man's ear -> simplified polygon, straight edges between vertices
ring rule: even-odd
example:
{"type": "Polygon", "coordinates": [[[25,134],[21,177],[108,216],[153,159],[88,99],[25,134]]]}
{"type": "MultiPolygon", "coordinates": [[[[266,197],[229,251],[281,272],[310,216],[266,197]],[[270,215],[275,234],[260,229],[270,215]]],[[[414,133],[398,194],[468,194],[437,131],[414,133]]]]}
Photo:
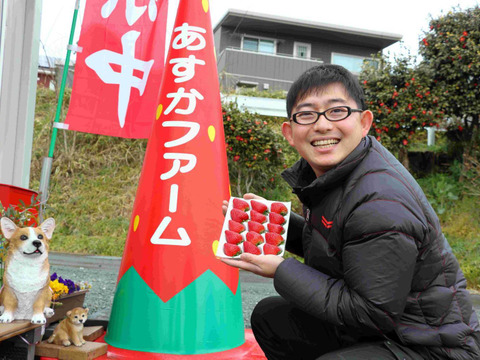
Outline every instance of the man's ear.
{"type": "Polygon", "coordinates": [[[11,238],[17,229],[16,225],[13,221],[6,217],[2,217],[0,221],[1,221],[1,230],[5,238],[8,240],[11,238]]]}
{"type": "Polygon", "coordinates": [[[282,133],[285,138],[290,145],[293,146],[294,146],[294,144],[292,132],[292,124],[289,122],[284,122],[282,125],[282,133]]]}
{"type": "Polygon", "coordinates": [[[362,138],[363,137],[367,136],[370,130],[373,120],[373,113],[369,110],[365,110],[361,115],[362,134],[362,138]]]}

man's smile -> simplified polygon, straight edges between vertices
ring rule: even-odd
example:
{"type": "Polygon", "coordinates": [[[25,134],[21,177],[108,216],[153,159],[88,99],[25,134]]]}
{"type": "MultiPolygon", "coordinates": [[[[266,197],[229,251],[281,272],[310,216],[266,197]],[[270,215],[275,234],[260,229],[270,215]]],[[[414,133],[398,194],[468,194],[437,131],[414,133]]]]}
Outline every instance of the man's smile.
{"type": "Polygon", "coordinates": [[[317,147],[324,148],[328,148],[339,143],[341,141],[338,139],[327,139],[323,140],[316,140],[311,142],[312,146],[317,147]]]}

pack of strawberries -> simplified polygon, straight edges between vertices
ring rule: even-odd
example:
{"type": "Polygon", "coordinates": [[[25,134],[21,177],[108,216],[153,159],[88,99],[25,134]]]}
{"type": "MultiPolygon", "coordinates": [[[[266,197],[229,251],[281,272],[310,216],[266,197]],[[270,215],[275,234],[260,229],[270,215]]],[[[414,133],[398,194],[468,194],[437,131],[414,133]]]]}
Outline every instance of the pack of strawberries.
{"type": "Polygon", "coordinates": [[[263,200],[248,200],[232,197],[229,202],[216,254],[215,256],[233,258],[238,257],[243,253],[251,253],[257,255],[266,255],[270,254],[282,256],[284,255],[291,206],[291,202],[283,202],[263,200]]]}

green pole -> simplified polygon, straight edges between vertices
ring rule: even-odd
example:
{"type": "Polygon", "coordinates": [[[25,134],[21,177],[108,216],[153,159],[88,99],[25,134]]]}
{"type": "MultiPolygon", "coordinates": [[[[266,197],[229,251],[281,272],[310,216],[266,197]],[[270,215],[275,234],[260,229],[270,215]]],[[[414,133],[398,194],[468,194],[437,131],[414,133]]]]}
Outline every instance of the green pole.
{"type": "MultiPolygon", "coordinates": [[[[66,82],[68,77],[69,63],[70,63],[71,47],[73,41],[75,30],[78,13],[80,0],[76,0],[76,3],[72,22],[70,35],[64,67],[59,95],[54,123],[58,123],[59,122],[63,100],[66,82]]],[[[53,128],[50,146],[49,150],[48,157],[53,157],[53,155],[57,134],[58,129],[54,126],[53,128]]]]}
{"type": "Polygon", "coordinates": [[[55,124],[59,122],[61,113],[66,82],[68,77],[70,58],[78,13],[80,2],[80,0],[76,0],[69,41],[63,72],[59,94],[54,122],[48,156],[43,158],[41,175],[39,188],[40,198],[40,211],[39,213],[40,221],[43,221],[45,206],[48,196],[49,182],[53,159],[53,154],[58,130],[55,124]]]}

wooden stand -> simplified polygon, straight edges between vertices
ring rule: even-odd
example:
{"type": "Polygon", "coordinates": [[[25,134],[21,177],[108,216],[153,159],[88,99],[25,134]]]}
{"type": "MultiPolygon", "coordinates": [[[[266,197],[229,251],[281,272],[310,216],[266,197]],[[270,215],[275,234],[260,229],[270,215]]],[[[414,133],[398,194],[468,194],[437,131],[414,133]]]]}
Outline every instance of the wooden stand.
{"type": "Polygon", "coordinates": [[[107,353],[107,344],[103,343],[93,342],[87,342],[83,345],[79,347],[72,345],[67,347],[60,345],[50,344],[44,341],[36,346],[35,353],[36,356],[41,356],[51,358],[56,358],[60,360],[91,360],[96,358],[107,353]]]}
{"type": "Polygon", "coordinates": [[[94,341],[104,334],[104,330],[103,326],[87,326],[89,327],[84,327],[83,332],[83,336],[84,340],[89,341],[94,341]]]}
{"type": "Polygon", "coordinates": [[[27,320],[15,320],[10,323],[4,323],[0,324],[0,342],[6,340],[10,338],[33,330],[42,326],[43,325],[37,324],[33,324],[27,320]]]}
{"type": "Polygon", "coordinates": [[[42,334],[41,330],[43,325],[37,324],[33,324],[28,320],[14,320],[13,322],[4,324],[0,324],[0,342],[21,335],[28,343],[26,344],[27,348],[27,360],[34,360],[35,350],[35,343],[41,340],[42,334]]]}
{"type": "Polygon", "coordinates": [[[48,342],[44,341],[37,345],[35,349],[35,355],[50,358],[57,358],[60,360],[91,360],[107,353],[107,344],[93,341],[103,335],[104,330],[102,326],[93,326],[91,327],[84,327],[83,334],[85,340],[87,340],[87,343],[79,347],[75,346],[73,344],[67,347],[61,345],[49,344],[48,342]]]}

